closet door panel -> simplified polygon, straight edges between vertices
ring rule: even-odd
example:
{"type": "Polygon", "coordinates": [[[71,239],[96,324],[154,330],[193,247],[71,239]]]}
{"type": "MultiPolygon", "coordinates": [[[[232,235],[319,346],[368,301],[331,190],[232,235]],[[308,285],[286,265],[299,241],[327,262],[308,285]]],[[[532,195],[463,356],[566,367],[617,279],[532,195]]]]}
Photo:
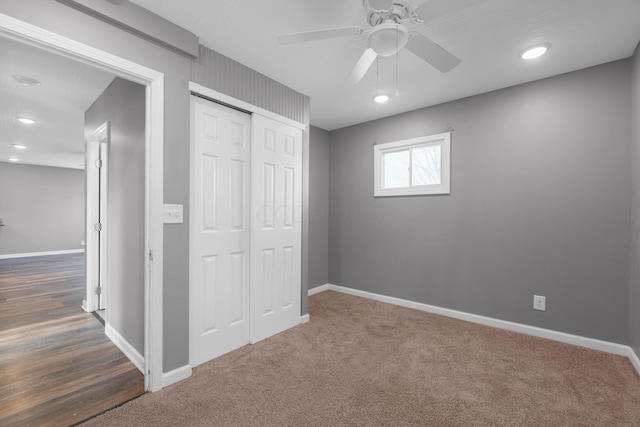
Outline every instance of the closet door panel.
{"type": "Polygon", "coordinates": [[[192,158],[191,207],[190,330],[190,362],[193,367],[249,343],[250,205],[250,154],[251,120],[250,115],[192,96],[192,131],[191,142],[192,158]]]}
{"type": "Polygon", "coordinates": [[[254,113],[253,117],[252,174],[251,291],[251,327],[250,338],[252,343],[262,340],[298,324],[300,320],[301,254],[302,226],[301,222],[302,206],[302,130],[287,125],[254,113]]]}

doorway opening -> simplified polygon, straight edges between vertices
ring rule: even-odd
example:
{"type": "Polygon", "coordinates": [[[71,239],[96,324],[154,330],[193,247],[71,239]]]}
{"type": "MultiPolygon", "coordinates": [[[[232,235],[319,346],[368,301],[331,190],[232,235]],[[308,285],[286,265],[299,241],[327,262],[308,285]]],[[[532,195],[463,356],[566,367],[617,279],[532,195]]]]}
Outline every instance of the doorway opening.
{"type": "Polygon", "coordinates": [[[141,364],[145,380],[145,389],[152,391],[161,389],[163,385],[162,376],[162,228],[163,150],[164,80],[163,74],[123,59],[0,13],[0,36],[36,47],[49,52],[88,64],[127,80],[144,85],[145,91],[145,122],[144,149],[144,252],[143,269],[144,341],[141,364]]]}

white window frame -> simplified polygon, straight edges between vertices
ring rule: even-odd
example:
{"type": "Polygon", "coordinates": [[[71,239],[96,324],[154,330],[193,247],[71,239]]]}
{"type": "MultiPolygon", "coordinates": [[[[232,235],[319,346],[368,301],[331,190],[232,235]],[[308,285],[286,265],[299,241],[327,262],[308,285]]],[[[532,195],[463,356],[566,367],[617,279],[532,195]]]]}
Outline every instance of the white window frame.
{"type": "Polygon", "coordinates": [[[450,194],[451,145],[451,132],[448,132],[439,134],[386,143],[374,145],[374,197],[410,196],[419,195],[427,195],[450,194]],[[433,146],[438,144],[441,148],[441,183],[436,185],[411,186],[411,172],[409,179],[409,187],[386,189],[383,187],[384,179],[384,154],[407,150],[417,147],[428,146],[433,146]]]}

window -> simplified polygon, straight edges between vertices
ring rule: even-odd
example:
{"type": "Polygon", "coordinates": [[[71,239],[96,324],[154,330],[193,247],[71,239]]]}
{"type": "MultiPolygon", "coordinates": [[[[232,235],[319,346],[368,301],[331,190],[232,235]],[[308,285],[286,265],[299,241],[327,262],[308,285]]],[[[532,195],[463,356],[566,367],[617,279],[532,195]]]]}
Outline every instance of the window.
{"type": "Polygon", "coordinates": [[[374,197],[438,194],[450,194],[450,132],[440,134],[381,144],[374,145],[374,160],[375,182],[374,197]]]}

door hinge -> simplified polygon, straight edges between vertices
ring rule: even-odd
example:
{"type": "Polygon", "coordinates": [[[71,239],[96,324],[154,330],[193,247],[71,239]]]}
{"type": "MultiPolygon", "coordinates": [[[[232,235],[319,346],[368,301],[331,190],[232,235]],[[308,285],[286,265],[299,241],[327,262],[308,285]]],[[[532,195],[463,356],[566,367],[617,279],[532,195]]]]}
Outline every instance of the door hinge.
{"type": "Polygon", "coordinates": [[[149,261],[153,261],[153,251],[151,250],[150,249],[148,254],[149,256],[149,261]]]}
{"type": "Polygon", "coordinates": [[[96,295],[101,295],[102,291],[102,287],[101,286],[97,286],[99,287],[96,287],[95,291],[96,295]]]}
{"type": "Polygon", "coordinates": [[[103,164],[102,159],[98,159],[96,160],[95,161],[95,165],[97,168],[101,168],[103,164]]]}
{"type": "Polygon", "coordinates": [[[102,224],[100,223],[96,223],[94,226],[94,230],[99,232],[102,231],[102,224]]]}

